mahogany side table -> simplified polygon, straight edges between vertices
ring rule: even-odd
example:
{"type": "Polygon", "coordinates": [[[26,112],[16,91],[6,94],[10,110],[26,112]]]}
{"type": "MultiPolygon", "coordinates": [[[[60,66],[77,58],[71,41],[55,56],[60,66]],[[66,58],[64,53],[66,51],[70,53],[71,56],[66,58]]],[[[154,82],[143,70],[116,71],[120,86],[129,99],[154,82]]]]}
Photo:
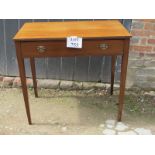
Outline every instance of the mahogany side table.
{"type": "Polygon", "coordinates": [[[127,67],[128,62],[129,44],[130,39],[131,35],[118,20],[108,20],[106,21],[102,20],[99,21],[85,21],[63,22],[51,22],[29,23],[25,23],[21,29],[17,33],[14,38],[16,48],[16,52],[18,63],[19,71],[21,80],[23,95],[29,125],[32,124],[31,118],[30,111],[26,81],[26,75],[25,71],[24,58],[29,58],[31,67],[34,89],[35,96],[38,97],[36,77],[35,64],[35,58],[48,57],[62,57],[85,56],[111,56],[112,60],[111,75],[111,96],[113,93],[114,75],[116,58],[118,55],[122,56],[121,68],[120,85],[120,89],[118,109],[118,115],[117,120],[121,122],[123,107],[125,90],[125,86],[127,67]],[[70,36],[75,36],[82,37],[83,43],[82,48],[78,49],[72,48],[66,48],[66,38],[70,36]]]}

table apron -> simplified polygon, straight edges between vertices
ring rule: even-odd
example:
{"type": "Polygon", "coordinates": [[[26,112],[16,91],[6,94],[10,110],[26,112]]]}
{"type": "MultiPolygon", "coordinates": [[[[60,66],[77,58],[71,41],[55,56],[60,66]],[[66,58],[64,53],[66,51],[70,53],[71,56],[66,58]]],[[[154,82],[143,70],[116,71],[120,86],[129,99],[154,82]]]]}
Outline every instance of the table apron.
{"type": "Polygon", "coordinates": [[[25,41],[21,42],[21,48],[22,56],[25,57],[64,57],[83,56],[90,56],[115,55],[121,55],[123,54],[123,50],[124,40],[83,40],[83,46],[81,49],[73,48],[67,48],[66,45],[66,41],[60,40],[54,40],[50,41],[25,41]]]}

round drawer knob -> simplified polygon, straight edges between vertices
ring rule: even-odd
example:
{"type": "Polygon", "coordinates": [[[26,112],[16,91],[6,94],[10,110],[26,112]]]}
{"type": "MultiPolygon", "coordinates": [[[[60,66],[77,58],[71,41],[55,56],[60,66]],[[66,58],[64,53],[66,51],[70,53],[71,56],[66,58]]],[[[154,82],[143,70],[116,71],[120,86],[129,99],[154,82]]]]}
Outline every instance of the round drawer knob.
{"type": "Polygon", "coordinates": [[[46,51],[46,47],[44,46],[38,46],[37,49],[38,52],[41,53],[45,52],[46,51]]]}
{"type": "Polygon", "coordinates": [[[100,44],[99,47],[103,50],[105,50],[109,48],[109,45],[107,44],[100,44]]]}

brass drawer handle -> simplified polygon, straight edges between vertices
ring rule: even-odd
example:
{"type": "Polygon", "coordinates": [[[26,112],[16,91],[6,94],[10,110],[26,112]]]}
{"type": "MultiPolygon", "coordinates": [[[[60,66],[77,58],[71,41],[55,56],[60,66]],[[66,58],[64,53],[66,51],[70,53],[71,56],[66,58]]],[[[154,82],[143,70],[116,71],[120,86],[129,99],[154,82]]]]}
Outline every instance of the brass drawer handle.
{"type": "Polygon", "coordinates": [[[44,53],[46,51],[46,47],[44,46],[39,46],[38,45],[37,50],[39,53],[44,53]]]}
{"type": "Polygon", "coordinates": [[[107,44],[100,44],[99,47],[103,50],[105,50],[109,48],[109,45],[107,44]]]}

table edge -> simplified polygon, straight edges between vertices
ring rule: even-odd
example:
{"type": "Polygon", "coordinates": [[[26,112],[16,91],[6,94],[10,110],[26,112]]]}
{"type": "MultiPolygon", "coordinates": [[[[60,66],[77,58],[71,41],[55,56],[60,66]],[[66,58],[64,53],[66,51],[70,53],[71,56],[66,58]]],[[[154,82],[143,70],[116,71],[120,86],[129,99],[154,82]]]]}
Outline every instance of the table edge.
{"type": "MultiPolygon", "coordinates": [[[[16,41],[46,41],[50,40],[48,41],[52,40],[50,41],[57,40],[66,40],[66,38],[28,38],[30,39],[25,38],[19,39],[20,38],[16,39],[14,36],[13,40],[16,41]]],[[[121,36],[107,37],[84,37],[83,39],[89,40],[98,39],[129,39],[133,36],[131,35],[129,36],[121,36]]]]}

